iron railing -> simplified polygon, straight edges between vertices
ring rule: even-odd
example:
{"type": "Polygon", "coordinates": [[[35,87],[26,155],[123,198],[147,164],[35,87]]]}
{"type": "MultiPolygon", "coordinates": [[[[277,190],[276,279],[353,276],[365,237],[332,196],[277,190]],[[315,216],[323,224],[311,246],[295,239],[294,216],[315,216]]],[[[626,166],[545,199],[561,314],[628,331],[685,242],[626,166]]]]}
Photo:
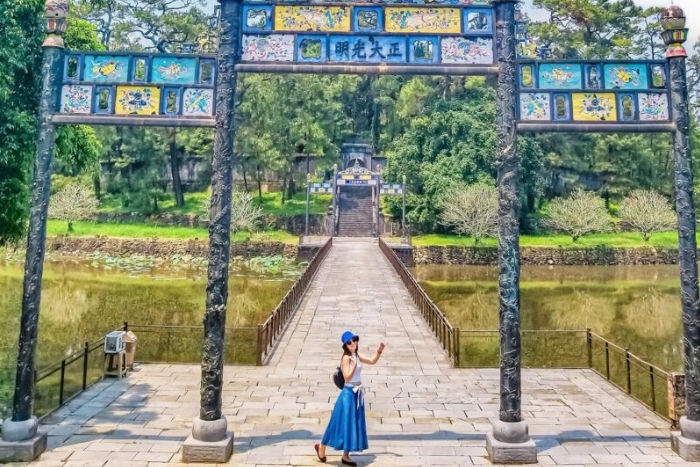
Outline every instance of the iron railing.
{"type": "Polygon", "coordinates": [[[265,322],[257,326],[257,356],[256,363],[259,367],[269,355],[270,350],[275,344],[284,330],[289,320],[296,310],[301,302],[320,265],[332,247],[332,238],[328,238],[330,239],[319,249],[295,283],[283,298],[265,322]]]}
{"type": "Polygon", "coordinates": [[[381,250],[394,268],[411,295],[416,305],[455,367],[460,367],[460,345],[459,340],[460,332],[459,328],[452,327],[447,318],[416,281],[413,276],[391,248],[383,239],[379,238],[378,242],[381,250]]]}
{"type": "Polygon", "coordinates": [[[71,354],[61,361],[48,367],[35,371],[35,401],[34,414],[41,417],[52,412],[74,398],[97,382],[103,379],[103,365],[102,352],[104,341],[104,336],[93,343],[85,342],[81,350],[71,354]],[[100,355],[92,355],[96,353],[100,355]]]}
{"type": "MultiPolygon", "coordinates": [[[[136,351],[137,359],[140,363],[198,363],[202,361],[203,326],[171,325],[156,324],[150,325],[136,324],[125,322],[122,330],[134,332],[138,338],[136,351]]],[[[255,326],[246,327],[226,327],[225,332],[225,341],[224,364],[235,364],[254,365],[257,360],[256,352],[257,346],[257,330],[255,326]]]]}
{"type": "MultiPolygon", "coordinates": [[[[629,352],[629,351],[588,330],[521,330],[522,354],[522,367],[530,368],[590,369],[665,419],[673,421],[669,414],[667,386],[670,377],[669,373],[629,352]]],[[[495,330],[462,330],[460,341],[462,345],[460,349],[462,368],[490,368],[499,366],[499,332],[495,330]]]]}

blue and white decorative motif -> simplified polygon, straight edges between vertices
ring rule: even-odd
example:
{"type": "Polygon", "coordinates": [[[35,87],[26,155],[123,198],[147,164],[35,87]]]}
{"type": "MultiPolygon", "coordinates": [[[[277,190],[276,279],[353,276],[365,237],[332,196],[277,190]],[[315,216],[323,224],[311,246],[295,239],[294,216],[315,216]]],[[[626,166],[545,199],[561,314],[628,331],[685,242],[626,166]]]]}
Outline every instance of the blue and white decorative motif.
{"type": "Polygon", "coordinates": [[[551,120],[551,108],[550,95],[546,93],[522,93],[520,96],[520,112],[521,120],[551,120]]]}
{"type": "Polygon", "coordinates": [[[153,59],[152,68],[152,78],[151,82],[156,83],[160,82],[165,83],[192,84],[195,82],[196,59],[190,58],[169,58],[159,57],[153,59]]]}
{"type": "Polygon", "coordinates": [[[609,64],[604,67],[605,85],[606,89],[632,90],[637,89],[648,89],[648,73],[646,65],[624,64],[609,64]]]}
{"type": "Polygon", "coordinates": [[[539,70],[539,89],[582,89],[582,77],[581,66],[578,64],[541,64],[539,70]]]}
{"type": "Polygon", "coordinates": [[[383,63],[388,62],[406,62],[406,41],[401,37],[353,36],[344,36],[334,35],[330,37],[330,62],[337,62],[383,63]]]}
{"type": "Polygon", "coordinates": [[[302,62],[323,62],[327,61],[327,44],[326,37],[321,35],[296,35],[296,60],[302,62]]]}
{"type": "Polygon", "coordinates": [[[639,93],[638,97],[639,117],[641,121],[668,121],[670,117],[669,113],[668,96],[664,93],[639,93]]]}
{"type": "Polygon", "coordinates": [[[242,61],[294,61],[294,46],[295,36],[290,34],[272,34],[265,36],[243,35],[242,42],[242,61]]]}
{"type": "Polygon", "coordinates": [[[272,29],[272,5],[259,5],[259,6],[243,5],[243,31],[268,31],[272,29]]]}
{"type": "Polygon", "coordinates": [[[100,82],[124,82],[128,81],[127,74],[128,69],[129,57],[123,56],[98,56],[85,55],[85,66],[83,74],[83,81],[100,82]]]}
{"type": "Polygon", "coordinates": [[[473,9],[469,8],[464,10],[463,15],[464,33],[470,35],[479,34],[490,35],[493,31],[493,15],[492,10],[480,8],[478,9],[473,9]]]}
{"type": "Polygon", "coordinates": [[[439,63],[439,58],[440,48],[437,37],[425,36],[410,36],[409,41],[409,61],[412,63],[439,63]]]}
{"type": "Polygon", "coordinates": [[[183,115],[188,116],[211,116],[213,113],[213,89],[186,88],[184,92],[183,97],[183,115]]]}
{"type": "Polygon", "coordinates": [[[357,6],[353,8],[352,25],[352,30],[360,32],[382,32],[384,29],[384,16],[382,8],[378,7],[361,7],[357,6]]]}
{"type": "Polygon", "coordinates": [[[91,113],[92,101],[92,86],[74,85],[62,85],[60,112],[63,113],[68,113],[87,114],[91,113]]]}
{"type": "Polygon", "coordinates": [[[447,37],[441,39],[441,62],[448,64],[493,64],[494,60],[493,55],[493,43],[492,39],[481,38],[473,39],[468,39],[460,37],[447,37]]]}

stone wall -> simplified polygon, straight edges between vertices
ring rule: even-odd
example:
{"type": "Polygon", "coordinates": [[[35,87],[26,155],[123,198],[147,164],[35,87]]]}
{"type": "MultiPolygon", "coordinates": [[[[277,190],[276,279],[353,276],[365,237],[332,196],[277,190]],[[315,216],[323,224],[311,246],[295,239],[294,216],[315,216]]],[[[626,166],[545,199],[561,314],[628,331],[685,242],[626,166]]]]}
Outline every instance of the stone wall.
{"type": "MultiPolygon", "coordinates": [[[[657,249],[649,247],[641,248],[576,248],[521,247],[521,265],[574,265],[579,266],[592,265],[635,265],[678,264],[678,249],[657,249]]],[[[453,264],[476,265],[497,265],[498,256],[496,247],[433,246],[414,246],[414,264],[453,264]]]]}
{"type": "MultiPolygon", "coordinates": [[[[208,241],[204,240],[139,239],[108,237],[79,237],[60,236],[47,238],[47,252],[59,253],[63,255],[81,255],[98,251],[116,256],[124,256],[137,255],[167,258],[177,255],[190,255],[196,257],[206,257],[208,253],[208,241]]],[[[259,256],[274,256],[281,255],[289,259],[296,259],[297,253],[297,245],[278,242],[239,242],[231,244],[231,257],[241,256],[247,258],[259,256]]]]}

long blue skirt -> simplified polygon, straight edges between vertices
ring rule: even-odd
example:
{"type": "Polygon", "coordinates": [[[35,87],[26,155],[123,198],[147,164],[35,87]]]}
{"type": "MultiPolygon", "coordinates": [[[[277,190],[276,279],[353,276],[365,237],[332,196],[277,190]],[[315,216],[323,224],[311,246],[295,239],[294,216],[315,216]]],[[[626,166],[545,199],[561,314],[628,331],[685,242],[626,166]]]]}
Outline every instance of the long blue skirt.
{"type": "Polygon", "coordinates": [[[340,393],[332,412],[330,420],[322,440],[322,444],[329,446],[335,449],[350,452],[355,452],[362,451],[368,448],[368,442],[365,417],[364,398],[359,393],[354,393],[351,388],[345,387],[340,393]]]}

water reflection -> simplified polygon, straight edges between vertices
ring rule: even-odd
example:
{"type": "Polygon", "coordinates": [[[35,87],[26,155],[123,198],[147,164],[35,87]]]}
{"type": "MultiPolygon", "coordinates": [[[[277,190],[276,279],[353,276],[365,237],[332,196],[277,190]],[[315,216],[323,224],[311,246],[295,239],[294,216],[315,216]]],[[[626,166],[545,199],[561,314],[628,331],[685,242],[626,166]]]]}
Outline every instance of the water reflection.
{"type": "MultiPolygon", "coordinates": [[[[201,264],[173,267],[172,263],[153,262],[147,265],[117,265],[92,261],[49,262],[45,264],[37,355],[37,368],[46,367],[81,349],[86,341],[94,341],[107,332],[118,328],[126,321],[135,324],[162,324],[192,326],[201,326],[205,302],[206,271],[201,264]]],[[[229,285],[229,306],[227,316],[227,327],[257,325],[266,319],[296,278],[287,268],[287,274],[269,275],[237,264],[232,269],[229,285]]],[[[0,341],[0,416],[11,394],[14,383],[14,363],[20,319],[23,264],[0,264],[0,341]]],[[[197,355],[189,361],[198,361],[201,350],[201,338],[196,332],[192,347],[197,355]]]]}
{"type": "MultiPolygon", "coordinates": [[[[593,331],[666,370],[678,371],[682,369],[680,340],[682,335],[679,274],[677,266],[543,267],[522,267],[521,287],[522,329],[542,330],[555,329],[584,329],[589,326],[593,331]]],[[[416,266],[413,272],[426,291],[455,325],[463,329],[498,329],[498,295],[497,290],[498,270],[493,267],[441,265],[416,266]]]]}

